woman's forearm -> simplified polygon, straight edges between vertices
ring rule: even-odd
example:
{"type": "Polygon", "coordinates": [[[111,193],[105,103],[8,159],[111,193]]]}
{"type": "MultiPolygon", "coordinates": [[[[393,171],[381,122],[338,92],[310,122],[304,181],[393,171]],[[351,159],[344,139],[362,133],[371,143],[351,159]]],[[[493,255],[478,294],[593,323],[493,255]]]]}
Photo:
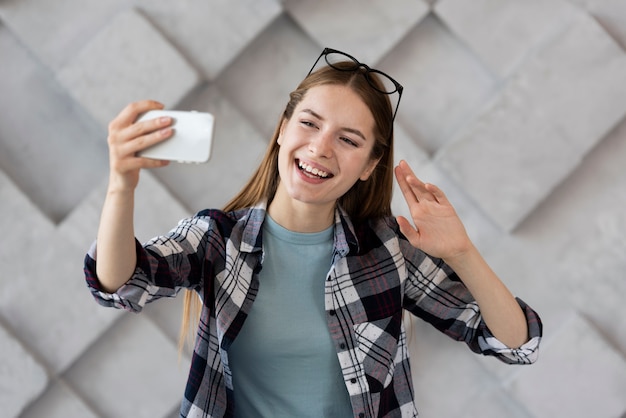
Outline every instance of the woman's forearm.
{"type": "Polygon", "coordinates": [[[136,260],[135,242],[133,221],[134,201],[134,191],[118,191],[109,189],[104,203],[97,238],[97,258],[96,269],[99,280],[104,290],[110,292],[115,292],[130,278],[135,268],[136,260]]]}
{"type": "Polygon", "coordinates": [[[509,290],[489,266],[476,248],[472,246],[470,250],[454,259],[444,260],[455,272],[459,276],[479,305],[483,318],[489,329],[497,339],[511,348],[518,348],[528,340],[528,330],[525,316],[521,308],[509,290]]]}
{"type": "Polygon", "coordinates": [[[134,195],[139,179],[139,173],[142,168],[155,168],[167,165],[167,161],[137,157],[137,152],[169,138],[173,133],[171,117],[163,117],[135,123],[139,115],[150,110],[163,109],[163,104],[150,100],[145,100],[128,104],[110,123],[108,136],[110,173],[109,184],[101,216],[97,239],[96,272],[101,285],[107,291],[114,292],[130,279],[136,264],[135,242],[133,221],[134,211],[134,195]]]}

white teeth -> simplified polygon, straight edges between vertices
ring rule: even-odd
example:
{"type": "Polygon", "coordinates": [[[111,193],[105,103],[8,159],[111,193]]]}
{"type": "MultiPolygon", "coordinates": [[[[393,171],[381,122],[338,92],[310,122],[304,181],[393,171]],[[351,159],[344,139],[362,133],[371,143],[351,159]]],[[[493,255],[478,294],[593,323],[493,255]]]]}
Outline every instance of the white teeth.
{"type": "Polygon", "coordinates": [[[308,173],[312,174],[319,177],[324,178],[328,177],[330,175],[326,172],[313,167],[306,164],[301,161],[300,160],[298,164],[301,169],[302,169],[308,173]]]}

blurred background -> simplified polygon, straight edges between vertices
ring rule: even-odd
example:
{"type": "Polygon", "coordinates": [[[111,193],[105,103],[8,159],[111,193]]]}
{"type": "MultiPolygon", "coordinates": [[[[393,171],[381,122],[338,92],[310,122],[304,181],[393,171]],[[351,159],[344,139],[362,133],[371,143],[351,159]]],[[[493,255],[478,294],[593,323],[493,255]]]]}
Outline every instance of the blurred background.
{"type": "MultiPolygon", "coordinates": [[[[437,184],[448,194],[482,253],[514,293],[540,312],[544,323],[544,340],[538,363],[530,367],[509,366],[475,354],[416,320],[411,346],[417,404],[421,417],[537,418],[542,417],[626,417],[626,405],[626,129],[626,2],[619,0],[399,0],[301,1],[295,0],[185,1],[143,0],[0,0],[0,365],[0,414],[4,417],[176,417],[185,382],[188,356],[177,357],[177,338],[183,298],[157,302],[138,316],[103,308],[93,301],[83,280],[82,260],[95,235],[108,175],[107,124],[129,101],[147,98],[160,100],[169,108],[212,112],[216,117],[214,155],[207,165],[174,164],[164,169],[144,172],[138,192],[136,218],[138,239],[145,240],[170,229],[181,218],[205,207],[221,207],[241,186],[259,162],[290,91],[303,78],[324,46],[340,49],[394,76],[405,88],[396,122],[396,160],[406,159],[424,180],[437,184]]],[[[405,215],[404,203],[396,193],[394,211],[405,215]]]]}

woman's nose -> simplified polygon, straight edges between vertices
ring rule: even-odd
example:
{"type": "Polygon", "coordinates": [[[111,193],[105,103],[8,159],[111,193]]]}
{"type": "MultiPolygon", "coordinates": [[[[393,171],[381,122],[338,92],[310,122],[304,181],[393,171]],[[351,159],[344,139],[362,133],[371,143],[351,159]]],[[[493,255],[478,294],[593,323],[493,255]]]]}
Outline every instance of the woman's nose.
{"type": "Polygon", "coordinates": [[[332,141],[333,139],[331,133],[320,132],[312,138],[309,144],[309,151],[317,156],[326,157],[330,157],[332,154],[332,141]]]}

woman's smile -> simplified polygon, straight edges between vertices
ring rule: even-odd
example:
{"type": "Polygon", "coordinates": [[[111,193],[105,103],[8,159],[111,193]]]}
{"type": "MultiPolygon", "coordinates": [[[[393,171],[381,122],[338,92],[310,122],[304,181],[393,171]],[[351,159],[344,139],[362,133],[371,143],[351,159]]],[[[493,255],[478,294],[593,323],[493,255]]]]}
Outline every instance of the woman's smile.
{"type": "Polygon", "coordinates": [[[304,176],[305,178],[321,180],[325,180],[333,177],[333,174],[329,172],[325,167],[321,167],[316,164],[308,162],[298,159],[296,159],[296,164],[298,168],[304,176]]]}

